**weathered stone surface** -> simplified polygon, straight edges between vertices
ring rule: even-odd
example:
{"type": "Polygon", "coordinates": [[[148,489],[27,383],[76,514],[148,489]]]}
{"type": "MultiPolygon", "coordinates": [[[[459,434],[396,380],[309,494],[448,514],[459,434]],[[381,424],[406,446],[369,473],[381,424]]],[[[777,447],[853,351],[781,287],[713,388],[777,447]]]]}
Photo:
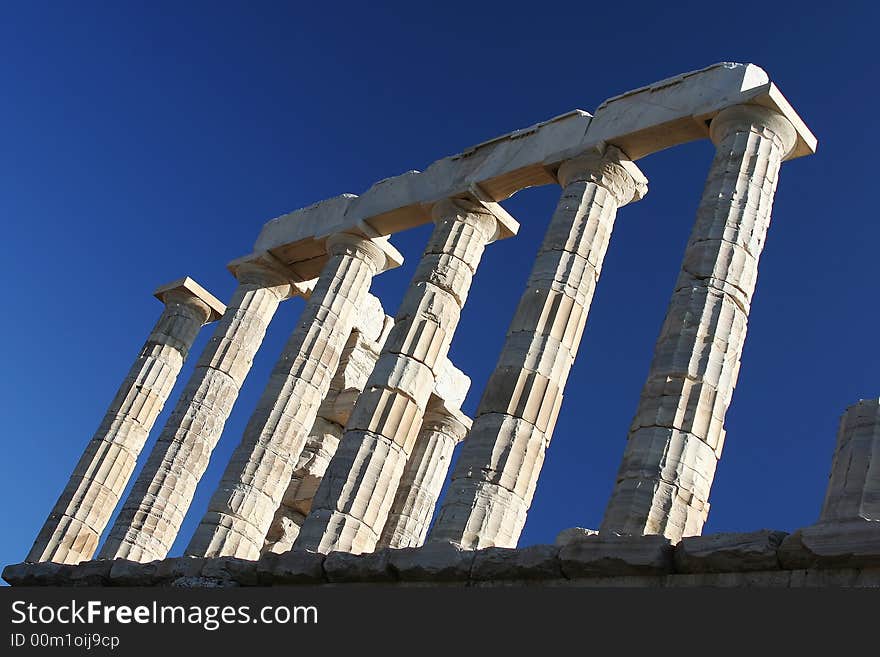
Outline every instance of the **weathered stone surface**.
{"type": "Polygon", "coordinates": [[[356,401],[372,372],[394,319],[386,315],[379,300],[368,293],[366,303],[359,307],[359,318],[340,356],[339,363],[328,390],[319,408],[305,445],[297,460],[293,473],[267,533],[262,550],[282,553],[291,549],[299,534],[300,529],[311,508],[315,493],[336,451],[344,429],[356,401]]]}
{"type": "Polygon", "coordinates": [[[880,522],[880,399],[866,399],[849,406],[841,419],[829,482],[819,522],[866,520],[880,522]]]}
{"type": "Polygon", "coordinates": [[[572,542],[579,540],[583,537],[597,535],[599,531],[595,530],[577,527],[573,527],[561,531],[556,537],[554,543],[557,547],[562,547],[572,542]]]}
{"type": "Polygon", "coordinates": [[[560,547],[553,545],[536,545],[525,548],[517,549],[493,547],[477,550],[470,578],[478,581],[493,580],[550,580],[563,577],[561,562],[559,558],[560,547]]]}
{"type": "Polygon", "coordinates": [[[110,584],[110,574],[113,562],[109,560],[82,561],[70,574],[70,583],[74,586],[104,586],[110,584]]]}
{"type": "Polygon", "coordinates": [[[453,364],[447,356],[438,367],[438,373],[435,379],[433,394],[445,402],[448,409],[459,409],[467,396],[471,383],[470,378],[453,364]]]}
{"type": "Polygon", "coordinates": [[[206,559],[200,576],[208,580],[216,581],[218,585],[255,586],[258,582],[257,565],[256,561],[232,557],[220,557],[212,559],[206,559]]]}
{"type": "Polygon", "coordinates": [[[455,447],[465,436],[471,424],[471,420],[455,408],[449,409],[446,401],[432,395],[423,418],[422,425],[411,454],[406,464],[386,522],[377,545],[391,548],[417,547],[423,544],[428,530],[429,524],[448,472],[455,447]]]}
{"type": "Polygon", "coordinates": [[[720,572],[738,572],[756,570],[773,570],[780,567],[777,552],[787,533],[782,531],[760,530],[755,532],[745,533],[726,533],[684,538],[676,545],[674,556],[676,572],[685,573],[720,572]]]}
{"type": "MultiPolygon", "coordinates": [[[[290,550],[298,537],[302,525],[311,510],[315,494],[331,460],[336,453],[345,425],[349,419],[355,403],[375,365],[393,321],[377,302],[360,308],[360,324],[370,324],[364,315],[369,313],[387,320],[376,342],[369,342],[356,326],[343,351],[329,390],[322,402],[305,447],[299,456],[292,477],[267,533],[263,551],[284,552],[290,550]]],[[[450,448],[430,451],[434,458],[425,463],[419,456],[430,444],[419,446],[419,438],[409,461],[378,547],[400,547],[421,544],[447,471],[453,447],[464,436],[453,431],[448,433],[453,442],[450,448]],[[420,480],[414,488],[410,478],[420,480]],[[403,526],[400,530],[393,529],[398,522],[403,526]],[[408,513],[408,508],[419,512],[408,513]]],[[[469,427],[470,421],[457,410],[467,394],[471,380],[446,358],[439,367],[440,373],[434,382],[434,388],[420,435],[434,426],[445,427],[448,423],[431,422],[431,405],[441,405],[445,412],[454,416],[453,425],[465,424],[469,427]]],[[[378,326],[378,318],[371,323],[378,326]]]]}
{"type": "Polygon", "coordinates": [[[26,562],[4,566],[2,574],[3,579],[12,586],[48,586],[57,585],[62,582],[69,582],[70,576],[77,566],[76,564],[62,564],[55,562],[30,563],[26,562]]]}
{"type": "Polygon", "coordinates": [[[657,151],[707,136],[706,121],[726,107],[747,103],[761,104],[783,113],[798,130],[798,142],[789,158],[804,156],[816,151],[816,139],[765,73],[755,65],[723,62],[620,94],[601,103],[593,117],[581,110],[574,110],[535,125],[488,140],[461,153],[438,160],[421,172],[412,171],[377,182],[362,195],[344,194],[273,219],[264,226],[255,245],[255,250],[270,250],[283,256],[290,249],[288,260],[301,259],[307,264],[323,253],[323,237],[334,232],[359,230],[364,224],[383,235],[430,222],[430,205],[438,200],[479,192],[483,198],[499,201],[526,187],[555,183],[552,172],[562,162],[608,143],[615,144],[635,160],[657,151]]]}
{"type": "Polygon", "coordinates": [[[217,319],[225,313],[225,306],[189,277],[158,288],[155,294],[166,306],[115,396],[101,424],[88,445],[31,549],[26,561],[54,561],[64,563],[76,563],[93,557],[100,537],[114,511],[134,469],[138,457],[156,420],[169,396],[201,326],[217,319]]]}
{"type": "Polygon", "coordinates": [[[15,586],[165,586],[188,587],[349,584],[367,583],[420,586],[441,585],[486,587],[503,586],[650,587],[880,587],[880,567],[877,560],[876,541],[870,551],[863,535],[861,552],[817,549],[814,540],[811,553],[797,561],[787,560],[785,568],[758,569],[761,563],[770,563],[765,547],[778,539],[780,532],[761,531],[738,535],[720,534],[711,548],[697,550],[699,542],[712,537],[690,538],[679,543],[676,549],[688,548],[699,569],[729,566],[716,572],[682,572],[679,567],[694,571],[694,565],[672,559],[669,540],[656,535],[642,537],[585,535],[564,546],[538,545],[523,549],[491,548],[475,551],[447,543],[431,543],[421,548],[394,549],[359,555],[337,552],[326,555],[302,551],[266,554],[257,562],[232,558],[172,558],[160,562],[142,563],[125,560],[86,562],[75,566],[47,562],[17,564],[4,568],[3,579],[15,586]],[[801,567],[809,559],[810,567],[801,567]]]}
{"type": "Polygon", "coordinates": [[[100,557],[109,559],[122,558],[144,562],[164,558],[174,542],[199,482],[267,329],[281,301],[289,296],[294,288],[289,274],[270,261],[256,260],[239,264],[234,272],[239,284],[211,339],[201,355],[189,380],[121,509],[100,552],[100,557]]]}
{"type": "Polygon", "coordinates": [[[737,380],[746,332],[748,314],[757,274],[758,260],[765,241],[781,162],[796,148],[797,131],[788,119],[766,108],[745,105],[726,108],[711,121],[710,136],[717,147],[674,291],[657,343],[648,378],[642,393],[601,530],[635,535],[660,533],[676,542],[684,536],[698,536],[708,515],[710,490],[724,441],[724,419],[737,380]]]}
{"type": "Polygon", "coordinates": [[[332,583],[345,582],[349,583],[360,582],[390,582],[396,579],[395,575],[390,566],[390,550],[382,549],[375,552],[364,554],[354,554],[346,552],[332,551],[326,555],[323,564],[324,573],[328,581],[332,583]]]}
{"type": "Polygon", "coordinates": [[[155,575],[157,582],[166,585],[174,585],[177,580],[184,578],[196,578],[200,577],[207,560],[201,557],[184,556],[165,559],[158,562],[155,575]]]}
{"type": "Polygon", "coordinates": [[[779,556],[782,566],[787,569],[806,568],[873,568],[880,567],[880,522],[863,521],[821,523],[798,530],[785,538],[780,547],[779,556]]]}
{"type": "Polygon", "coordinates": [[[360,553],[375,549],[388,516],[405,466],[412,452],[439,368],[443,366],[473,277],[486,245],[498,236],[498,223],[495,216],[480,203],[456,199],[437,204],[434,211],[436,226],[395,318],[395,324],[384,346],[378,362],[352,412],[335,458],[331,462],[315,496],[312,513],[306,518],[295,547],[323,552],[342,550],[360,553]]]}
{"type": "Polygon", "coordinates": [[[154,586],[157,582],[157,575],[158,567],[161,562],[157,561],[143,563],[124,559],[113,559],[109,575],[110,584],[114,586],[154,586]]]}
{"type": "Polygon", "coordinates": [[[815,139],[759,68],[722,63],[607,100],[593,119],[579,110],[472,148],[428,168],[378,182],[361,199],[348,194],[268,222],[253,254],[229,264],[240,283],[228,310],[189,279],[156,291],[168,306],[177,297],[184,320],[143,353],[82,458],[27,560],[72,561],[91,553],[132,472],[150,426],[161,409],[199,322],[224,315],[113,527],[101,555],[131,559],[86,562],[68,569],[12,566],[6,576],[16,582],[111,585],[128,582],[196,586],[387,581],[419,585],[433,577],[463,585],[698,585],[866,585],[877,581],[876,521],[879,404],[862,402],[843,425],[821,523],[787,538],[778,552],[803,569],[776,570],[778,534],[767,532],[684,541],[675,562],[688,573],[669,574],[671,547],[663,539],[699,534],[707,515],[710,488],[725,439],[724,419],[737,378],[749,310],[780,162],[815,150],[815,139]],[[632,159],[707,134],[718,149],[631,432],[602,533],[568,530],[553,545],[514,550],[528,512],[586,321],[618,207],[645,194],[646,184],[632,159]],[[485,244],[516,233],[517,223],[497,202],[524,187],[558,181],[565,187],[479,408],[477,422],[459,463],[432,542],[426,550],[368,553],[378,545],[421,544],[452,447],[416,449],[432,395],[456,412],[467,391],[467,379],[446,356],[485,244]],[[278,302],[295,292],[311,298],[302,322],[281,359],[189,550],[223,558],[150,560],[167,555],[278,302]],[[373,273],[401,264],[386,235],[425,222],[430,216],[437,224],[393,325],[366,289],[373,273]],[[302,527],[301,545],[319,552],[287,551],[302,527]],[[236,557],[256,557],[263,546],[276,552],[257,562],[236,557]],[[275,517],[281,537],[266,535],[275,517]],[[312,282],[322,268],[333,273],[312,282]]]}
{"type": "Polygon", "coordinates": [[[323,570],[324,554],[301,550],[278,553],[266,553],[260,558],[257,567],[259,585],[319,584],[325,582],[325,575],[323,570]]]}
{"type": "Polygon", "coordinates": [[[208,556],[237,556],[255,560],[259,557],[265,538],[317,416],[319,406],[328,393],[343,350],[351,334],[373,278],[386,264],[386,253],[371,240],[348,234],[339,234],[328,238],[329,258],[300,318],[271,374],[269,381],[210,501],[208,507],[186,550],[188,554],[208,556]]]}
{"type": "Polygon", "coordinates": [[[657,575],[673,572],[673,549],[668,539],[658,535],[636,536],[620,536],[599,534],[585,536],[562,547],[559,553],[562,571],[566,578],[614,576],[621,575],[657,575]]]}
{"type": "MultiPolygon", "coordinates": [[[[392,319],[386,315],[380,299],[371,293],[367,293],[361,303],[358,304],[357,315],[353,328],[366,343],[382,343],[391,327],[392,319]]],[[[390,268],[386,260],[385,270],[390,268]]]]}
{"type": "Polygon", "coordinates": [[[449,543],[432,543],[423,547],[392,549],[388,551],[390,565],[399,580],[419,582],[468,582],[476,552],[464,549],[449,543]]]}
{"type": "Polygon", "coordinates": [[[515,547],[524,524],[562,402],[564,387],[585,326],[590,305],[610,238],[618,207],[646,194],[646,181],[636,167],[615,147],[564,163],[557,174],[564,189],[541,246],[497,364],[481,398],[476,417],[453,472],[449,489],[428,540],[450,541],[474,549],[492,546],[515,547]]]}
{"type": "Polygon", "coordinates": [[[256,569],[257,575],[257,584],[261,586],[271,586],[274,578],[273,572],[281,553],[268,551],[263,553],[257,561],[257,565],[256,569]]]}

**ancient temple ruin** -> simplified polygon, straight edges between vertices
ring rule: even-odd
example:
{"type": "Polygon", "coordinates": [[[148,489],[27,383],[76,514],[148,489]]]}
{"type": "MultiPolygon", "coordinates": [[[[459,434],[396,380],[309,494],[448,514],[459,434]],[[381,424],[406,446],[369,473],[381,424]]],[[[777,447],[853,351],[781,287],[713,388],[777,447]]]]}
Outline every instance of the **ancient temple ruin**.
{"type": "Polygon", "coordinates": [[[380,181],[361,196],[342,195],[273,219],[260,232],[251,252],[228,265],[239,286],[225,305],[188,277],[156,290],[165,308],[22,565],[8,566],[3,575],[9,583],[158,583],[220,581],[242,584],[353,581],[593,580],[671,578],[721,573],[735,583],[806,584],[819,568],[834,582],[880,583],[880,408],[877,400],[859,401],[844,415],[825,505],[818,523],[789,536],[777,531],[701,537],[709,509],[711,484],[725,441],[724,421],[737,380],[750,307],[782,162],[815,153],[816,139],[765,72],[757,66],[721,63],[606,99],[592,115],[579,109],[491,140],[413,172],[380,181]],[[635,162],[652,153],[705,137],[717,148],[602,524],[598,530],[566,530],[554,546],[516,547],[563,402],[566,381],[578,350],[617,213],[648,194],[648,181],[635,162]],[[518,223],[499,203],[524,188],[548,183],[563,188],[495,366],[473,420],[459,410],[470,385],[466,363],[450,363],[447,353],[485,248],[517,234],[518,223]],[[308,300],[183,557],[167,557],[278,304],[296,295],[308,300]],[[393,318],[369,292],[372,279],[404,261],[390,239],[394,234],[432,221],[434,228],[403,301],[393,318]],[[149,455],[140,454],[201,326],[212,324],[214,331],[149,455]],[[126,499],[120,499],[141,456],[145,464],[126,499]],[[100,550],[100,539],[118,505],[121,509],[100,550]],[[451,473],[453,450],[462,443],[451,473]]]}

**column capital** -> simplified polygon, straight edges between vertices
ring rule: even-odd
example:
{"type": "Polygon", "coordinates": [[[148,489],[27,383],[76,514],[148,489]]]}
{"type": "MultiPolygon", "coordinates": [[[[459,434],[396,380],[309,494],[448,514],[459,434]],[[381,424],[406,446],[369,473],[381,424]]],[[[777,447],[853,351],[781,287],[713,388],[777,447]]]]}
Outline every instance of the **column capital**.
{"type": "Polygon", "coordinates": [[[780,113],[762,106],[754,105],[736,105],[727,108],[718,113],[710,122],[709,131],[710,140],[717,146],[733,131],[745,131],[756,129],[770,137],[778,141],[783,151],[783,160],[793,153],[799,137],[794,125],[784,116],[780,113]]]}
{"type": "Polygon", "coordinates": [[[205,312],[206,318],[204,323],[209,323],[218,320],[225,312],[227,307],[213,295],[191,278],[187,276],[158,287],[154,292],[154,296],[165,304],[172,302],[188,303],[198,306],[205,312]]]}
{"type": "Polygon", "coordinates": [[[444,400],[432,395],[423,417],[422,430],[430,430],[437,431],[453,438],[456,444],[462,441],[466,436],[472,425],[472,420],[459,409],[448,408],[444,400]]]}
{"type": "Polygon", "coordinates": [[[436,224],[448,220],[456,220],[473,226],[483,233],[488,244],[497,234],[497,222],[495,216],[487,208],[477,201],[465,198],[448,198],[435,203],[431,212],[432,221],[436,224]]]}
{"type": "Polygon", "coordinates": [[[488,214],[495,218],[495,225],[487,243],[495,242],[515,236],[519,231],[519,222],[481,187],[476,183],[472,183],[469,189],[470,195],[466,197],[449,198],[435,203],[431,210],[431,219],[434,223],[446,216],[467,213],[483,216],[488,214]]]}
{"type": "Polygon", "coordinates": [[[364,261],[372,265],[377,273],[400,266],[403,262],[403,256],[390,242],[388,237],[371,237],[345,232],[338,232],[326,237],[326,247],[328,254],[335,255],[346,254],[364,261]]]}
{"type": "Polygon", "coordinates": [[[286,265],[268,251],[264,251],[247,255],[236,259],[227,264],[227,268],[240,283],[249,283],[268,288],[281,288],[281,298],[287,298],[297,296],[309,297],[315,281],[307,281],[298,276],[286,265]]]}
{"type": "Polygon", "coordinates": [[[647,194],[648,180],[636,165],[618,148],[608,145],[603,152],[590,151],[562,163],[557,172],[557,178],[562,188],[576,181],[592,182],[605,188],[615,196],[620,207],[632,202],[640,200],[647,194]]]}

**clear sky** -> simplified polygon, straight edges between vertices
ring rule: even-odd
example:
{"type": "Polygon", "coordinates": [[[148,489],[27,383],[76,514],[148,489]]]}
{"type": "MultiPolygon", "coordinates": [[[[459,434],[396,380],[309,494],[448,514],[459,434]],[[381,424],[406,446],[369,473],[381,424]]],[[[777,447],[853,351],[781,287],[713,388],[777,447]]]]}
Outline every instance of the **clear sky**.
{"type": "MultiPolygon", "coordinates": [[[[3,286],[0,394],[0,565],[22,560],[162,307],[150,294],[157,285],[189,274],[225,301],[236,285],[224,264],[249,252],[261,225],[272,217],[340,193],[361,193],[379,179],[417,168],[483,140],[577,108],[592,111],[605,97],[720,61],[753,62],[765,68],[820,140],[818,155],[784,164],[752,312],[740,378],[727,419],[728,439],[714,485],[707,532],[797,528],[816,520],[824,492],[839,416],[850,402],[880,394],[877,291],[880,225],[876,208],[878,135],[877,9],[875,3],[741,2],[431,3],[173,3],[5,2],[0,5],[0,207],[3,286]]],[[[646,200],[622,209],[521,545],[549,542],[566,526],[597,527],[606,504],[711,159],[711,143],[702,141],[650,156],[639,163],[651,183],[646,200]]],[[[519,236],[487,248],[450,355],[474,380],[464,411],[474,413],[560,189],[545,187],[523,191],[503,204],[522,223],[519,236]]],[[[294,299],[278,312],[200,487],[174,553],[187,543],[303,303],[294,299]]],[[[408,259],[403,267],[377,277],[372,288],[393,315],[429,234],[424,226],[392,238],[408,259]]],[[[191,358],[146,447],[149,451],[195,361],[191,358]]],[[[193,352],[196,356],[211,333],[203,330],[193,352]]]]}

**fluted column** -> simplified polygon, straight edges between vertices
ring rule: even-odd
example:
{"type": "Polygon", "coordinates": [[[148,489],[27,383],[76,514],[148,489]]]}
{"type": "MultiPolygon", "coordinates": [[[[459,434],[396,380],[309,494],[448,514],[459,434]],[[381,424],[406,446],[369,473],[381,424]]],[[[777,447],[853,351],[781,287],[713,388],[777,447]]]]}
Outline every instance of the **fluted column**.
{"type": "Polygon", "coordinates": [[[848,407],[841,419],[829,482],[819,522],[824,523],[834,523],[870,521],[880,524],[880,400],[875,398],[862,400],[848,407]]]}
{"type": "MultiPolygon", "coordinates": [[[[387,334],[384,329],[374,342],[355,329],[346,345],[328,394],[323,400],[305,445],[298,458],[289,482],[266,535],[262,551],[281,553],[291,549],[311,508],[316,491],[335,453],[354,404],[375,364],[387,334]]],[[[389,316],[387,328],[391,327],[392,321],[389,316]]]]}
{"type": "Polygon", "coordinates": [[[272,372],[270,379],[202,519],[187,549],[186,554],[211,557],[230,556],[254,559],[258,557],[275,512],[290,481],[293,470],[316,418],[319,405],[326,394],[373,278],[386,264],[385,239],[376,242],[360,236],[341,233],[327,239],[328,259],[300,319],[272,372]]]}
{"type": "Polygon", "coordinates": [[[435,228],[395,319],[395,324],[363,392],[356,402],[338,450],[318,488],[310,515],[306,519],[294,547],[323,552],[334,550],[361,553],[373,550],[388,516],[406,461],[411,453],[422,422],[422,417],[433,389],[437,368],[445,359],[475,272],[486,245],[495,238],[498,227],[495,216],[482,204],[461,200],[447,200],[434,205],[435,228]]]}
{"type": "Polygon", "coordinates": [[[795,146],[796,131],[788,120],[775,112],[759,106],[734,106],[719,113],[710,124],[710,137],[717,147],[682,264],[627,442],[625,452],[601,529],[626,534],[662,534],[675,542],[684,536],[699,535],[708,513],[710,488],[724,441],[724,421],[738,375],[751,299],[755,288],[759,256],[764,245],[780,164],[795,146]]]}
{"type": "Polygon", "coordinates": [[[455,446],[463,440],[471,424],[470,419],[458,410],[448,410],[440,398],[431,397],[412,453],[406,464],[388,519],[385,524],[377,547],[403,548],[421,546],[424,542],[433,513],[448,472],[455,446]]]}
{"type": "Polygon", "coordinates": [[[78,563],[93,557],[101,536],[135,467],[137,459],[173,387],[201,326],[219,318],[225,310],[224,305],[189,277],[158,288],[154,294],[166,306],[115,396],[98,429],[91,439],[25,560],[32,562],[78,563]]]}
{"type": "Polygon", "coordinates": [[[593,153],[563,163],[557,174],[564,191],[545,235],[495,369],[486,386],[475,419],[452,474],[451,483],[428,540],[453,542],[471,550],[490,546],[515,547],[523,527],[562,400],[564,387],[578,348],[613,227],[618,207],[644,195],[647,182],[639,171],[618,149],[609,146],[603,155],[593,153]]]}
{"type": "Polygon", "coordinates": [[[218,440],[269,324],[281,301],[289,296],[294,288],[283,270],[259,261],[241,263],[234,272],[240,282],[215,332],[199,359],[191,376],[122,508],[100,553],[101,558],[122,558],[143,562],[164,558],[173,544],[193,497],[197,485],[206,468],[212,451],[218,440]]]}

